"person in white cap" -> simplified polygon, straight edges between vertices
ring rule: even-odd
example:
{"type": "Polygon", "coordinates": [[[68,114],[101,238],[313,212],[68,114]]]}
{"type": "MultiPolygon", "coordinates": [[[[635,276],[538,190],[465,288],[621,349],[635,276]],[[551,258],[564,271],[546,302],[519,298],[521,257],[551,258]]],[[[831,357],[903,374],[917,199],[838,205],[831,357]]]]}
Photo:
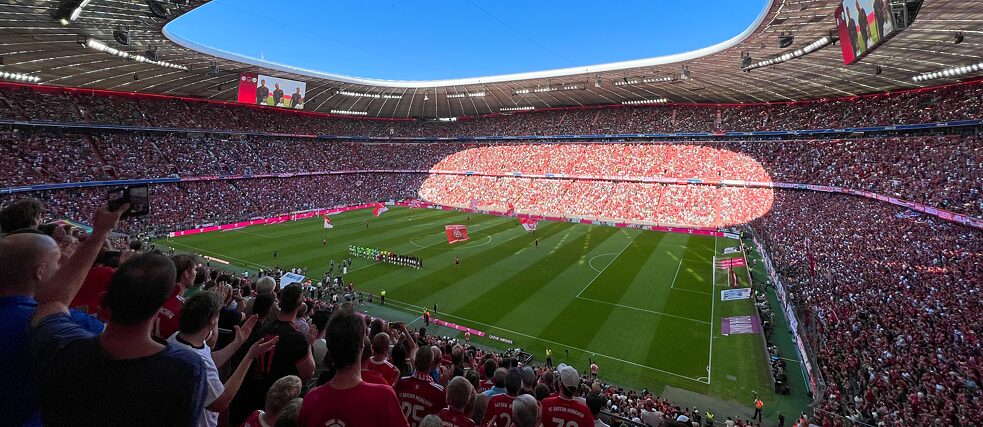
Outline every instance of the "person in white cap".
{"type": "Polygon", "coordinates": [[[560,425],[572,427],[589,427],[594,425],[594,420],[590,410],[585,404],[575,399],[580,383],[580,377],[575,368],[561,363],[558,367],[558,395],[545,399],[542,403],[542,424],[547,426],[560,425]]]}

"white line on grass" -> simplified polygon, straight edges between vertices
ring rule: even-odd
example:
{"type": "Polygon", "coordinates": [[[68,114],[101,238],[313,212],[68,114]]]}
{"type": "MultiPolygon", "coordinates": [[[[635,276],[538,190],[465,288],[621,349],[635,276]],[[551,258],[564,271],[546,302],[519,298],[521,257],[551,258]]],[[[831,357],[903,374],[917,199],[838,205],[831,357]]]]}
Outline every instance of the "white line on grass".
{"type": "MultiPolygon", "coordinates": [[[[671,375],[696,382],[705,383],[697,378],[690,377],[673,372],[652,367],[596,352],[583,349],[554,341],[503,328],[477,321],[446,313],[442,313],[443,316],[455,318],[468,323],[475,324],[513,334],[548,343],[555,345],[569,348],[584,353],[588,353],[638,367],[671,375]]],[[[403,305],[422,310],[422,307],[407,303],[401,302],[403,305]]]]}
{"type": "MultiPolygon", "coordinates": [[[[681,288],[675,288],[674,285],[678,276],[681,266],[682,262],[685,261],[706,262],[704,261],[692,260],[680,259],[679,265],[678,267],[671,286],[671,290],[682,291],[700,294],[705,295],[709,294],[706,292],[699,291],[681,288]]],[[[712,291],[711,293],[708,295],[712,295],[712,291]]]]}
{"type": "Polygon", "coordinates": [[[652,310],[645,309],[637,307],[631,306],[600,300],[595,299],[587,297],[576,297],[576,298],[594,302],[599,303],[606,304],[623,308],[659,315],[671,317],[703,324],[706,324],[707,322],[700,320],[690,318],[666,313],[652,310]]]}
{"type": "Polygon", "coordinates": [[[245,264],[247,266],[259,267],[263,269],[268,269],[271,267],[260,264],[237,258],[211,251],[206,250],[190,245],[169,240],[167,242],[168,245],[176,245],[185,247],[194,250],[198,252],[210,254],[219,257],[227,258],[234,261],[245,264]]]}
{"type": "MultiPolygon", "coordinates": [[[[613,252],[611,253],[607,253],[596,255],[590,258],[588,262],[589,267],[595,271],[599,273],[600,273],[601,270],[599,270],[592,265],[592,262],[597,258],[604,256],[612,255],[616,255],[619,253],[615,253],[613,252]]],[[[608,263],[613,262],[613,260],[608,263]]]]}
{"type": "Polygon", "coordinates": [[[711,264],[712,271],[711,290],[710,294],[711,304],[711,311],[709,325],[710,336],[709,341],[709,350],[707,370],[707,384],[709,385],[712,379],[712,352],[714,327],[713,323],[715,318],[714,317],[716,285],[715,277],[716,269],[717,238],[714,236],[714,255],[711,264]]]}
{"type": "Polygon", "coordinates": [[[278,237],[271,236],[259,233],[256,233],[245,231],[245,227],[237,229],[232,231],[238,232],[244,234],[248,234],[267,238],[274,239],[278,239],[278,237]]]}
{"type": "Polygon", "coordinates": [[[633,243],[634,239],[630,237],[629,241],[622,250],[618,252],[616,256],[603,268],[598,272],[590,282],[586,286],[585,284],[584,288],[575,296],[579,298],[580,296],[609,266],[613,264],[618,257],[633,243]]]}

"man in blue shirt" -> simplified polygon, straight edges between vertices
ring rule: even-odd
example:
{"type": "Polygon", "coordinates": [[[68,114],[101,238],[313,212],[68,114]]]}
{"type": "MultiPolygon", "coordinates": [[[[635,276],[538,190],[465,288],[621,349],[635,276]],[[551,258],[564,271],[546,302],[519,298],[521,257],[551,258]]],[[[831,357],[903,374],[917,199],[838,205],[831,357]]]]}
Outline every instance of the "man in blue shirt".
{"type": "MultiPolygon", "coordinates": [[[[0,281],[0,344],[0,384],[0,413],[9,425],[22,426],[41,426],[41,420],[37,405],[36,381],[32,374],[28,356],[28,325],[35,312],[37,305],[34,295],[40,283],[49,279],[59,267],[61,254],[58,244],[50,237],[26,230],[0,239],[0,271],[4,272],[4,280],[0,281]]],[[[69,318],[85,330],[95,334],[102,333],[104,324],[94,317],[73,309],[69,318]]]]}
{"type": "Polygon", "coordinates": [[[112,314],[104,332],[97,336],[74,323],[69,314],[68,306],[78,291],[101,246],[128,205],[124,205],[116,212],[101,207],[95,215],[92,234],[76,251],[71,259],[38,287],[36,294],[38,305],[31,324],[30,349],[38,382],[38,400],[45,426],[78,425],[108,425],[187,426],[196,424],[202,412],[206,389],[203,361],[196,354],[152,340],[151,329],[157,312],[174,290],[176,269],[172,261],[163,255],[149,253],[136,256],[122,263],[110,282],[103,301],[112,314]]]}

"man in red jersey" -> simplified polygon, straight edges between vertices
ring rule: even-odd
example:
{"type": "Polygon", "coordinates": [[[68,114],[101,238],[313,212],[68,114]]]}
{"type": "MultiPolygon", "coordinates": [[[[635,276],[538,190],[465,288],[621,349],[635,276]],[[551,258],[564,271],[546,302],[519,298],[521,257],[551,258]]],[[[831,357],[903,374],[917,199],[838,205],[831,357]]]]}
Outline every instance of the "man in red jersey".
{"type": "Polygon", "coordinates": [[[361,372],[362,380],[369,383],[390,386],[394,386],[378,372],[370,369],[371,361],[372,348],[367,339],[364,343],[362,355],[360,362],[362,368],[361,372]]]}
{"type": "Polygon", "coordinates": [[[565,427],[594,427],[594,420],[589,408],[584,404],[574,399],[580,383],[580,376],[573,367],[561,363],[558,367],[559,379],[558,396],[546,398],[542,403],[542,411],[541,422],[547,426],[561,425],[565,427]]]}
{"type": "Polygon", "coordinates": [[[391,427],[408,426],[406,419],[400,411],[399,402],[392,388],[388,386],[365,383],[361,378],[360,359],[366,332],[365,321],[351,308],[344,308],[336,311],[327,325],[325,337],[327,342],[329,356],[337,371],[334,377],[327,383],[314,389],[305,396],[298,420],[298,426],[315,427],[329,426],[370,427],[391,427]]]}
{"type": "Polygon", "coordinates": [[[446,398],[448,406],[442,409],[437,415],[443,422],[443,427],[475,427],[475,423],[465,414],[465,409],[473,395],[473,387],[469,381],[463,377],[459,376],[452,378],[446,389],[446,398]]]}
{"type": "Polygon", "coordinates": [[[365,368],[378,373],[386,380],[389,385],[395,386],[400,377],[400,370],[388,361],[390,350],[390,337],[388,333],[384,332],[379,332],[374,337],[372,343],[372,357],[365,368]]]}
{"type": "Polygon", "coordinates": [[[484,373],[484,380],[480,382],[478,392],[483,392],[494,387],[494,381],[493,379],[494,373],[498,367],[498,365],[494,358],[490,357],[484,361],[482,368],[482,372],[484,373]]]}
{"type": "Polygon", "coordinates": [[[163,305],[158,312],[152,331],[153,335],[162,340],[166,340],[179,330],[179,317],[184,301],[183,292],[193,284],[196,274],[196,258],[190,255],[184,255],[180,254],[170,257],[177,269],[176,285],[174,289],[174,293],[163,305]]]}
{"type": "Polygon", "coordinates": [[[521,372],[516,368],[512,368],[508,372],[505,378],[505,383],[506,393],[495,395],[489,400],[482,424],[487,427],[509,427],[513,425],[512,416],[512,404],[521,389],[521,372]]]}
{"type": "Polygon", "coordinates": [[[430,370],[434,362],[434,354],[430,346],[424,345],[418,348],[414,365],[415,369],[413,375],[401,378],[396,384],[395,389],[397,396],[404,414],[412,427],[417,427],[422,419],[428,415],[436,413],[445,406],[445,392],[443,387],[435,382],[430,375],[430,370]]]}

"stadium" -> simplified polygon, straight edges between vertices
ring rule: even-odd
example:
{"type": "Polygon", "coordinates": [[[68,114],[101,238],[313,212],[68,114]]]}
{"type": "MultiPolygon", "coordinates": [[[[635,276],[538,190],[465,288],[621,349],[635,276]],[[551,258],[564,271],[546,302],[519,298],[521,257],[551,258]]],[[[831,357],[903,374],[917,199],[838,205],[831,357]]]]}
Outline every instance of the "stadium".
{"type": "MultiPolygon", "coordinates": [[[[33,0],[0,3],[0,267],[1,425],[404,426],[983,426],[983,4],[981,0],[760,0],[737,31],[706,44],[647,57],[646,43],[629,39],[610,49],[627,55],[589,65],[593,49],[540,44],[522,16],[501,16],[503,4],[476,0],[454,5],[475,15],[439,18],[454,30],[488,22],[545,56],[578,56],[541,70],[508,38],[492,42],[516,60],[477,60],[477,74],[420,75],[409,63],[383,67],[395,74],[355,74],[354,67],[325,70],[277,59],[282,52],[238,53],[180,30],[225,17],[260,18],[247,9],[265,0],[33,0]]],[[[408,11],[426,6],[333,5],[338,15],[360,6],[413,23],[408,11]]],[[[597,11],[589,29],[568,25],[563,30],[621,34],[607,12],[597,11]]],[[[265,20],[307,39],[322,37],[321,29],[265,20]]]]}

